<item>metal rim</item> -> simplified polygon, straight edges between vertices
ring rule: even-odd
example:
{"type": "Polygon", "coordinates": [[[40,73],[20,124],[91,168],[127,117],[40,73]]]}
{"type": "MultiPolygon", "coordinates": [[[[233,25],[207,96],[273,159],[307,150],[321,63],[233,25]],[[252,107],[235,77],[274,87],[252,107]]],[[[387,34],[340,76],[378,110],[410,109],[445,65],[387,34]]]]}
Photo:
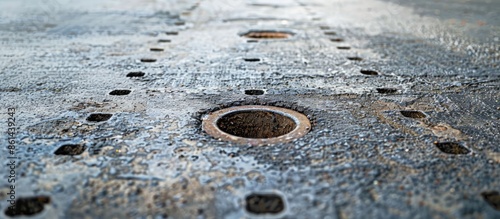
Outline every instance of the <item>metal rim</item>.
{"type": "Polygon", "coordinates": [[[206,115],[202,120],[202,127],[205,132],[215,138],[221,140],[235,142],[235,143],[256,146],[290,142],[307,134],[311,128],[310,120],[305,115],[289,109],[271,106],[251,105],[246,105],[244,106],[239,106],[231,107],[219,110],[206,115]],[[221,130],[217,125],[217,121],[224,116],[232,113],[243,112],[246,111],[265,111],[279,114],[287,117],[291,119],[295,122],[296,126],[291,132],[277,137],[267,138],[248,138],[232,135],[221,130]]]}

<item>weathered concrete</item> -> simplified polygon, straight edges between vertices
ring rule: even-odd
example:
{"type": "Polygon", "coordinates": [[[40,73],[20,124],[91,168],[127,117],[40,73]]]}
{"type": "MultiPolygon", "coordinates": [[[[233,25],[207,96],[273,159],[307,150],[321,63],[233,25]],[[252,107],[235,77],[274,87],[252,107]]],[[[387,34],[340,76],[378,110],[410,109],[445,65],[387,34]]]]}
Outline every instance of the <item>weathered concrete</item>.
{"type": "MultiPolygon", "coordinates": [[[[267,216],[278,218],[499,218],[500,164],[500,141],[499,2],[483,0],[478,2],[386,0],[316,0],[244,1],[212,0],[114,1],[22,0],[18,1],[0,1],[0,33],[2,38],[0,83],[2,161],[1,176],[9,174],[8,127],[16,127],[16,196],[32,218],[250,218],[264,216],[254,211],[281,212],[267,216]],[[311,120],[312,128],[308,134],[294,142],[254,147],[217,140],[202,131],[201,122],[204,115],[219,109],[239,105],[270,105],[292,109],[304,114],[311,120]],[[283,31],[291,34],[289,38],[253,39],[242,36],[251,31],[283,31]],[[8,108],[16,108],[15,114],[8,114],[8,108]],[[15,118],[15,124],[8,124],[8,118],[15,118]]],[[[4,178],[0,183],[0,218],[13,214],[7,210],[11,184],[4,178]]]]}

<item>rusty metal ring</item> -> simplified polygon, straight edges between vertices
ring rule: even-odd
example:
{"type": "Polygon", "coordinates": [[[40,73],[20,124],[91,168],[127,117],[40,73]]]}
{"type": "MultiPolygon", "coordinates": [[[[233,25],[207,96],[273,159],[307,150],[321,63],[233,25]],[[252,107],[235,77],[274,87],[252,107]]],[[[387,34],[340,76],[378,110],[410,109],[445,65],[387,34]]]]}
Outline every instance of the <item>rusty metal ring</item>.
{"type": "Polygon", "coordinates": [[[250,105],[246,105],[244,106],[239,106],[222,109],[206,115],[202,118],[202,127],[205,132],[217,139],[227,141],[236,142],[234,143],[256,146],[290,142],[307,134],[311,128],[310,120],[304,115],[293,110],[272,106],[250,105]],[[287,133],[276,137],[266,138],[251,138],[236,136],[223,131],[218,127],[218,121],[225,116],[243,112],[268,112],[278,114],[292,120],[295,124],[295,128],[287,133]]]}

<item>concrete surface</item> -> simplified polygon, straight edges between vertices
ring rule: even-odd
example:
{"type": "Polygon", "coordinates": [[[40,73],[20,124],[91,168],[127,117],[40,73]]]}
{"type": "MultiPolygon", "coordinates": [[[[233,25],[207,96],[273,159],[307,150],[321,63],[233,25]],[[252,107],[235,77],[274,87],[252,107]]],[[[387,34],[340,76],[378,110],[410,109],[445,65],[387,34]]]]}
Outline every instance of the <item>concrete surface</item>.
{"type": "Polygon", "coordinates": [[[9,218],[9,194],[15,185],[16,207],[29,216],[14,216],[18,218],[391,218],[500,218],[500,125],[499,16],[500,2],[492,0],[471,1],[349,0],[276,0],[272,1],[186,0],[96,0],[79,1],[59,0],[0,0],[0,27],[0,100],[1,158],[0,218],[9,218]],[[216,140],[201,130],[201,118],[212,111],[231,106],[251,104],[280,106],[304,113],[313,123],[312,131],[294,142],[254,147],[216,140]],[[293,33],[291,38],[250,40],[240,35],[251,30],[286,31],[293,33]],[[14,140],[16,160],[9,158],[9,138],[14,140]],[[12,160],[16,176],[14,185],[8,181],[12,160]],[[245,95],[247,89],[265,90],[264,95],[245,95]],[[251,213],[260,206],[265,206],[269,214],[251,213]],[[144,72],[144,77],[127,77],[136,72],[144,72]],[[18,130],[10,135],[9,127],[18,130]]]}

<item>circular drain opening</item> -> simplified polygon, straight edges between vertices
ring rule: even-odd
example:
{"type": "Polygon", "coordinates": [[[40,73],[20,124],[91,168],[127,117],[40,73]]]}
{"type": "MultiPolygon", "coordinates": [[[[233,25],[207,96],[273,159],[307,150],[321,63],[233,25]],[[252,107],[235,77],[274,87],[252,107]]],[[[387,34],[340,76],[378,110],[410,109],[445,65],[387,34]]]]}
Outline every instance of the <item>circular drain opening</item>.
{"type": "Polygon", "coordinates": [[[208,134],[218,139],[227,141],[231,141],[242,144],[249,144],[253,146],[279,143],[284,142],[288,142],[301,137],[308,133],[311,127],[310,122],[306,116],[295,111],[283,108],[268,106],[249,105],[245,106],[240,106],[223,109],[212,113],[203,118],[203,130],[208,134]]]}

